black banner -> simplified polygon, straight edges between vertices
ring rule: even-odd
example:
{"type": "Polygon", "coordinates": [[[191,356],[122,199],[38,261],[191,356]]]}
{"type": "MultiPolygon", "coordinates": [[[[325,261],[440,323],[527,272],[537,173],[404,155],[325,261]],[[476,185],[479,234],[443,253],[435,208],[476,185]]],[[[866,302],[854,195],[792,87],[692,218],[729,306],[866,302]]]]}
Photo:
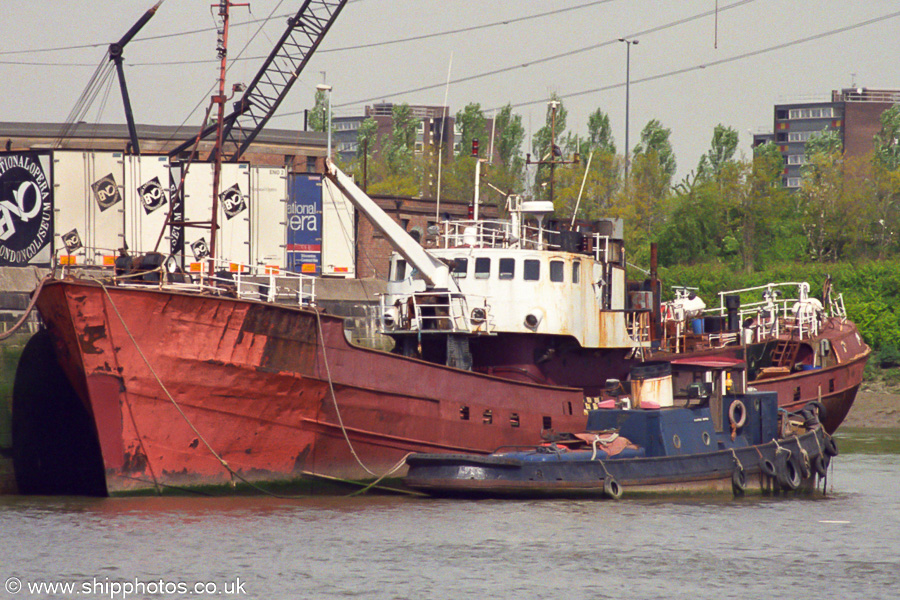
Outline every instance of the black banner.
{"type": "Polygon", "coordinates": [[[28,265],[49,266],[51,258],[53,234],[53,204],[52,159],[49,152],[16,152],[12,153],[0,153],[0,266],[23,266],[28,265]]]}

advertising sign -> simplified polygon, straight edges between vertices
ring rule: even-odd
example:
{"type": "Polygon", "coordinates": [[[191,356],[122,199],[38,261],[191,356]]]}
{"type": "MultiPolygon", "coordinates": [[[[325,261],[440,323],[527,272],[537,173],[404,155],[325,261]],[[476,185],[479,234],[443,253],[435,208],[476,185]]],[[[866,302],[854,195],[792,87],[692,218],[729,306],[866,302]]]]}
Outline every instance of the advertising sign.
{"type": "Polygon", "coordinates": [[[322,224],[322,176],[315,174],[291,174],[289,184],[289,195],[287,209],[287,267],[290,271],[318,276],[321,272],[322,224]]]}
{"type": "Polygon", "coordinates": [[[50,265],[53,234],[53,187],[51,179],[51,157],[49,153],[30,152],[0,153],[0,266],[50,265]]]}

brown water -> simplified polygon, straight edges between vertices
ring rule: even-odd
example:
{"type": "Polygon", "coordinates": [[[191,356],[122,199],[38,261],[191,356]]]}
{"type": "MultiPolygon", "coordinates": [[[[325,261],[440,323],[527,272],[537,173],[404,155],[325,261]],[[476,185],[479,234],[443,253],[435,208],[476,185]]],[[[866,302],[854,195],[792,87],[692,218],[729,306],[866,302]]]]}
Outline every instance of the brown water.
{"type": "MultiPolygon", "coordinates": [[[[71,583],[80,591],[77,598],[356,598],[399,599],[584,597],[593,599],[720,598],[821,598],[896,599],[900,594],[900,454],[843,452],[834,462],[826,498],[666,499],[631,501],[456,501],[390,497],[317,498],[294,501],[265,498],[160,498],[118,499],[0,497],[0,598],[63,598],[77,595],[29,591],[27,586],[42,582],[71,583]],[[173,585],[194,586],[197,582],[217,586],[218,593],[179,593],[173,585]],[[2,588],[14,576],[25,587],[15,595],[2,588]],[[152,582],[175,593],[153,594],[152,582]],[[144,584],[144,593],[125,593],[137,584],[144,584]]],[[[841,446],[852,448],[855,438],[845,435],[841,446]]]]}

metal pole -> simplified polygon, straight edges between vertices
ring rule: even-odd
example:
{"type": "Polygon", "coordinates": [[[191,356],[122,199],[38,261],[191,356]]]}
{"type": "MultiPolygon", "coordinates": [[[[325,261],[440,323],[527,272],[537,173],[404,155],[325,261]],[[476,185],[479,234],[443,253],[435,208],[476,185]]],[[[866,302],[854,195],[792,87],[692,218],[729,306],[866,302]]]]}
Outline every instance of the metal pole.
{"type": "Polygon", "coordinates": [[[625,117],[625,155],[624,178],[627,191],[630,158],[629,133],[630,99],[630,47],[639,43],[639,40],[631,40],[624,38],[619,38],[619,41],[626,44],[626,94],[625,117]]]}

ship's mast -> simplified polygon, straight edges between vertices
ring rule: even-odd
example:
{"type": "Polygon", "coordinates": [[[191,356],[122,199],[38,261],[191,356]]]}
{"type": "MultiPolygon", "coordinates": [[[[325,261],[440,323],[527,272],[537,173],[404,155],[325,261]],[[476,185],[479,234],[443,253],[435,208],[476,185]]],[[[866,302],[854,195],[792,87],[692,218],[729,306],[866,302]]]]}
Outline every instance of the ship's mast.
{"type": "Polygon", "coordinates": [[[209,250],[211,259],[209,265],[209,275],[213,277],[215,269],[216,245],[218,222],[218,208],[220,181],[222,161],[222,148],[224,127],[225,105],[227,99],[225,95],[225,80],[227,68],[227,50],[230,16],[230,9],[234,6],[249,6],[248,3],[235,3],[230,0],[218,0],[219,11],[218,15],[221,20],[221,24],[218,30],[217,52],[220,60],[220,66],[218,82],[218,93],[212,96],[210,105],[216,108],[216,137],[212,153],[214,161],[212,200],[212,213],[210,227],[210,237],[209,250]]]}

